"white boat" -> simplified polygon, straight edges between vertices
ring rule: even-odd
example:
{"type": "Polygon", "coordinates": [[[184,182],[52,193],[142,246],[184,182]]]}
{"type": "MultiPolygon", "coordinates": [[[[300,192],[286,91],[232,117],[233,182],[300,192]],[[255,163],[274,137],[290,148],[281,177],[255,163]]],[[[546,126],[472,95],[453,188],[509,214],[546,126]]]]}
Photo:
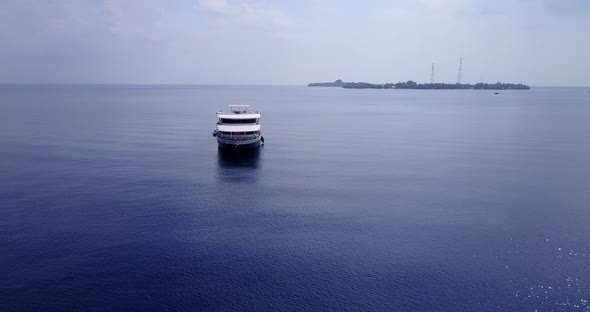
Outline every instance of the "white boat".
{"type": "Polygon", "coordinates": [[[264,143],[264,139],[261,134],[261,130],[260,119],[261,115],[259,111],[250,109],[250,105],[229,105],[229,109],[218,111],[217,114],[218,121],[215,129],[213,135],[217,140],[219,147],[225,149],[229,148],[234,149],[252,149],[257,148],[264,143]]]}

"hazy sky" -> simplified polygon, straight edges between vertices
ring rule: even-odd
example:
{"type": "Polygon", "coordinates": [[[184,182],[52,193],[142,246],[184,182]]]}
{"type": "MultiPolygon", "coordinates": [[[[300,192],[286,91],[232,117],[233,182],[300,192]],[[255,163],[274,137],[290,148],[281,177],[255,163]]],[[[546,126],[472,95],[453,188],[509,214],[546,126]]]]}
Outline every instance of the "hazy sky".
{"type": "Polygon", "coordinates": [[[332,81],[338,78],[348,81],[391,82],[410,80],[429,82],[431,62],[436,64],[436,82],[456,82],[459,57],[463,56],[463,82],[521,82],[533,85],[590,85],[590,1],[508,0],[436,0],[380,1],[306,0],[296,1],[260,0],[81,0],[77,1],[25,0],[0,0],[0,83],[217,83],[258,84],[305,84],[312,81],[332,81]]]}

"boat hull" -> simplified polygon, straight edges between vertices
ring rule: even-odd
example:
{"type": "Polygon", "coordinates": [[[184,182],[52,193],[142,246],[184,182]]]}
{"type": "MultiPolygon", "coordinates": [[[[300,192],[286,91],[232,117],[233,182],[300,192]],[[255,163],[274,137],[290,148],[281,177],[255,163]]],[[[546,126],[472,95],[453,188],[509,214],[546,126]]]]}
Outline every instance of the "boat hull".
{"type": "Polygon", "coordinates": [[[261,144],[261,140],[259,136],[258,138],[252,140],[242,141],[236,141],[218,138],[217,139],[218,145],[220,149],[227,150],[234,150],[238,151],[245,150],[253,150],[259,148],[261,144]]]}

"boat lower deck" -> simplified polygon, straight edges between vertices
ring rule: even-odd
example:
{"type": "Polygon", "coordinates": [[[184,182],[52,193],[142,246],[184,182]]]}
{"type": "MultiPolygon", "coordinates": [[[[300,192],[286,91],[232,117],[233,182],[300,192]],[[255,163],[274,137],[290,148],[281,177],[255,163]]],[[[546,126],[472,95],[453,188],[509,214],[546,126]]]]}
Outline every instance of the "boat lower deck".
{"type": "Polygon", "coordinates": [[[217,140],[219,148],[224,149],[238,149],[242,150],[253,149],[257,148],[261,145],[262,141],[260,136],[256,138],[248,140],[235,140],[219,138],[218,136],[217,140]]]}

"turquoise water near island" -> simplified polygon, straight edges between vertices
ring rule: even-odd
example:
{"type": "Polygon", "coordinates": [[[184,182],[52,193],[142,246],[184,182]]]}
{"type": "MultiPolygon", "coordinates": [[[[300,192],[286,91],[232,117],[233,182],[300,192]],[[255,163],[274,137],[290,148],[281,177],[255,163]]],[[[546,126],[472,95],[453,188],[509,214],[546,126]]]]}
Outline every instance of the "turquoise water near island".
{"type": "Polygon", "coordinates": [[[313,311],[336,310],[389,311],[590,311],[590,96],[587,88],[534,88],[529,91],[446,90],[442,91],[396,90],[355,90],[285,86],[173,86],[165,85],[41,86],[0,86],[0,311],[204,311],[313,311]],[[221,155],[211,134],[216,122],[215,112],[229,104],[249,104],[261,110],[265,146],[256,154],[238,158],[221,155]]]}

